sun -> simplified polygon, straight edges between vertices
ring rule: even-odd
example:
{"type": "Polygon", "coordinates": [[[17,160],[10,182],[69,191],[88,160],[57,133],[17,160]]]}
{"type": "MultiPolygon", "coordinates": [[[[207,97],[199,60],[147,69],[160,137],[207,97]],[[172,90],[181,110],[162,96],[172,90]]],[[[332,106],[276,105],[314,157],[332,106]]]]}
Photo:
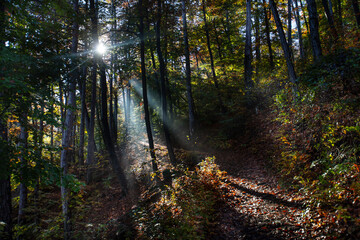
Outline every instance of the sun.
{"type": "Polygon", "coordinates": [[[97,46],[96,49],[96,51],[97,53],[102,55],[106,53],[107,49],[105,45],[104,44],[100,42],[97,46]]]}

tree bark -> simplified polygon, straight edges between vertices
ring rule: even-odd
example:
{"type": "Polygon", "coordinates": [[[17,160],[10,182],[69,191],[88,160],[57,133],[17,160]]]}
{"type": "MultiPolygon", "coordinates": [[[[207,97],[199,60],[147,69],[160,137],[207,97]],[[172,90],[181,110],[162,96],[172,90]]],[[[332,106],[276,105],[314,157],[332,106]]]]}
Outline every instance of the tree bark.
{"type": "Polygon", "coordinates": [[[185,0],[182,0],[182,11],[183,27],[184,49],[185,53],[186,69],[186,83],[187,97],[188,103],[189,125],[189,134],[190,142],[191,146],[193,146],[195,137],[195,122],[194,103],[192,95],[191,76],[190,59],[189,48],[188,37],[187,28],[186,7],[185,0]]]}
{"type": "Polygon", "coordinates": [[[302,34],[301,23],[300,19],[299,8],[297,0],[294,0],[295,8],[294,7],[295,17],[297,28],[298,33],[299,43],[300,59],[305,59],[305,54],[304,50],[302,34]]]}
{"type": "Polygon", "coordinates": [[[211,47],[210,42],[209,30],[206,18],[206,11],[205,0],[203,0],[202,3],[202,8],[204,24],[205,31],[207,43],[207,46],[210,58],[211,69],[215,87],[218,92],[218,99],[221,111],[224,112],[225,112],[225,107],[223,103],[217,78],[215,70],[213,56],[211,47]]]}
{"type": "MultiPolygon", "coordinates": [[[[92,181],[92,177],[93,165],[95,162],[95,124],[96,106],[97,76],[97,62],[96,57],[94,57],[92,67],[91,78],[92,84],[90,108],[90,118],[88,130],[88,137],[87,160],[86,162],[87,166],[87,177],[86,181],[88,185],[92,181]]],[[[97,17],[94,0],[90,0],[90,10],[91,28],[92,39],[93,41],[92,46],[93,50],[97,45],[98,43],[97,22],[97,17]]]]}
{"type": "Polygon", "coordinates": [[[146,77],[145,54],[145,50],[144,27],[144,10],[143,1],[139,0],[138,5],[139,3],[139,10],[138,8],[139,14],[139,19],[140,21],[139,28],[140,48],[141,66],[142,86],[144,107],[145,121],[147,134],[148,138],[150,155],[152,160],[152,164],[153,172],[157,172],[158,170],[155,152],[152,132],[150,119],[149,108],[147,93],[147,81],[146,77]]]}
{"type": "Polygon", "coordinates": [[[288,19],[287,23],[288,27],[287,35],[288,35],[287,39],[290,52],[290,54],[293,58],[292,49],[292,0],[288,0],[288,19]]]}
{"type": "Polygon", "coordinates": [[[298,92],[298,90],[296,84],[296,75],[293,63],[291,57],[290,50],[287,42],[286,39],[282,25],[276,6],[274,0],[269,0],[270,5],[279,34],[280,40],[284,54],[286,60],[290,82],[292,83],[294,92],[298,92]]]}
{"type": "Polygon", "coordinates": [[[353,11],[354,11],[355,16],[357,24],[357,25],[360,29],[360,16],[359,5],[358,0],[352,0],[353,11]]]}
{"type": "Polygon", "coordinates": [[[84,153],[85,135],[86,115],[86,110],[87,112],[86,105],[86,84],[87,72],[87,68],[85,65],[82,70],[82,75],[79,82],[79,86],[81,103],[81,117],[80,124],[79,143],[79,153],[78,151],[79,159],[79,163],[80,165],[84,165],[84,153]]]}
{"type": "MultiPolygon", "coordinates": [[[[27,141],[28,141],[27,113],[23,113],[20,117],[20,133],[18,146],[19,148],[21,153],[20,158],[20,165],[21,163],[20,169],[21,179],[19,189],[19,200],[18,217],[17,222],[19,226],[24,225],[26,216],[25,213],[25,208],[27,207],[28,197],[28,191],[25,177],[25,173],[27,166],[27,162],[26,158],[28,145],[27,141]]],[[[16,238],[19,239],[23,239],[23,238],[22,234],[16,238]]]]}
{"type": "MultiPolygon", "coordinates": [[[[69,95],[67,103],[67,108],[62,139],[62,144],[63,150],[61,151],[60,166],[62,170],[61,184],[61,188],[62,210],[64,218],[64,239],[67,240],[72,238],[71,214],[70,209],[69,202],[70,198],[69,191],[66,185],[65,178],[67,174],[68,170],[68,166],[71,156],[73,146],[72,145],[72,136],[73,126],[75,121],[75,117],[74,113],[76,106],[76,97],[75,93],[76,87],[76,82],[78,77],[78,73],[77,66],[72,58],[72,64],[75,69],[70,75],[69,84],[69,95]]],[[[77,53],[78,43],[79,30],[79,26],[76,19],[74,19],[72,29],[72,40],[71,51],[74,55],[77,53]]],[[[79,9],[78,0],[72,0],[74,11],[78,14],[79,9]]]]}
{"type": "Polygon", "coordinates": [[[309,15],[310,35],[313,53],[313,56],[315,61],[319,59],[322,55],[321,42],[320,43],[319,28],[318,13],[317,11],[316,4],[315,0],[307,0],[307,6],[309,14],[309,15]]]}
{"type": "Polygon", "coordinates": [[[330,27],[334,40],[334,42],[336,42],[338,37],[337,31],[335,26],[334,19],[332,12],[329,7],[329,3],[328,0],[322,0],[322,3],[327,17],[328,23],[330,27]]]}
{"type": "Polygon", "coordinates": [[[252,57],[251,36],[251,30],[252,26],[251,19],[251,0],[247,0],[246,3],[246,34],[245,49],[245,53],[244,64],[245,70],[244,74],[246,94],[248,93],[253,86],[252,75],[252,64],[251,66],[252,61],[252,57]]]}
{"type": "Polygon", "coordinates": [[[255,0],[255,6],[256,4],[255,13],[255,48],[256,60],[255,73],[256,77],[256,81],[258,81],[259,77],[259,72],[261,57],[260,44],[261,46],[260,35],[260,26],[259,17],[260,13],[259,8],[259,4],[258,0],[255,0]]]}
{"type": "MultiPolygon", "coordinates": [[[[0,221],[5,223],[4,228],[0,230],[0,238],[6,240],[12,240],[12,211],[10,177],[11,176],[9,148],[8,137],[8,133],[7,120],[2,116],[0,116],[0,175],[0,221]]],[[[0,52],[5,46],[5,34],[7,19],[6,21],[5,8],[5,0],[0,0],[0,52]]],[[[3,70],[4,66],[0,66],[0,80],[3,76],[3,70]]],[[[0,89],[0,98],[2,99],[4,92],[0,89]]]]}
{"type": "Polygon", "coordinates": [[[119,163],[117,155],[115,150],[114,143],[112,138],[108,121],[107,110],[107,89],[106,80],[105,63],[101,61],[100,66],[100,79],[101,101],[101,116],[102,134],[103,140],[106,148],[109,153],[110,161],[113,169],[122,187],[124,197],[127,194],[128,190],[127,179],[126,181],[125,173],[119,163]]]}
{"type": "Polygon", "coordinates": [[[263,0],[263,6],[264,16],[265,26],[266,38],[269,54],[269,60],[270,68],[273,70],[275,66],[273,56],[273,52],[271,44],[270,33],[270,29],[269,18],[266,4],[266,0],[263,0]]]}

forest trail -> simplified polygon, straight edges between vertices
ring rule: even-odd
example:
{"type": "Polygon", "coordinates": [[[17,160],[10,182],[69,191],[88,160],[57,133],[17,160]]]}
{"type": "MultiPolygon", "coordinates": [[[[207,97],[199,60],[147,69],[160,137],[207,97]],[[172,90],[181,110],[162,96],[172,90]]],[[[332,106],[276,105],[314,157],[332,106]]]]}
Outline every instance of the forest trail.
{"type": "Polygon", "coordinates": [[[222,171],[226,171],[228,184],[224,190],[225,194],[217,210],[217,220],[215,226],[211,229],[209,238],[213,240],[224,239],[249,239],[253,240],[260,239],[322,239],[318,234],[323,231],[322,220],[319,215],[316,216],[307,209],[305,203],[305,196],[294,190],[286,190],[280,186],[279,180],[274,176],[266,165],[265,153],[266,149],[262,148],[260,144],[247,143],[249,144],[239,144],[237,149],[213,152],[216,157],[216,162],[222,171]]]}

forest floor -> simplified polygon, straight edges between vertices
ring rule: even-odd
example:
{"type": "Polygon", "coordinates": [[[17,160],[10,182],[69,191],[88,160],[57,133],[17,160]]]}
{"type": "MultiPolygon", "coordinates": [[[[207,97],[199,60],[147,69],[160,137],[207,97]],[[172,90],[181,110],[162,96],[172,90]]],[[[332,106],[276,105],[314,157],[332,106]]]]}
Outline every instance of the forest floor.
{"type": "MultiPolygon", "coordinates": [[[[232,141],[226,149],[202,149],[201,153],[207,156],[215,156],[215,162],[219,167],[221,171],[226,171],[225,180],[227,184],[219,190],[223,196],[216,205],[215,214],[215,222],[209,225],[206,239],[215,240],[245,239],[249,240],[266,239],[336,239],[328,236],[333,220],[326,218],[320,213],[306,205],[306,194],[297,191],[276,177],[276,173],[271,170],[269,155],[273,151],[271,142],[267,142],[265,129],[255,129],[260,125],[256,123],[251,123],[246,134],[232,141]]],[[[144,159],[143,162],[131,163],[136,166],[132,168],[132,176],[136,175],[130,182],[130,193],[125,198],[121,196],[120,186],[108,170],[104,170],[96,183],[84,187],[82,191],[82,201],[81,208],[77,209],[76,215],[85,217],[76,221],[75,232],[79,232],[78,239],[122,239],[118,236],[121,231],[126,231],[132,220],[129,213],[138,206],[138,202],[150,181],[149,176],[141,175],[150,165],[146,164],[148,152],[144,151],[146,147],[142,141],[136,143],[128,146],[128,154],[133,153],[132,159],[144,159]]],[[[166,147],[158,144],[159,159],[166,158],[166,147]]]]}

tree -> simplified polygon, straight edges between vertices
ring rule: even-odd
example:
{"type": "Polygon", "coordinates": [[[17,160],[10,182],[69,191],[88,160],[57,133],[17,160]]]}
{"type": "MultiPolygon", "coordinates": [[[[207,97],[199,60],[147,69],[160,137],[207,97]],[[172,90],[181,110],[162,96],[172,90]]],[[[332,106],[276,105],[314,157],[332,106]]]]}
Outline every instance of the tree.
{"type": "Polygon", "coordinates": [[[276,6],[274,0],[269,0],[270,5],[279,34],[281,44],[284,54],[286,60],[289,77],[290,82],[292,83],[294,92],[298,92],[298,90],[296,84],[296,75],[293,63],[291,57],[291,55],[288,43],[287,43],[282,25],[276,6]]]}
{"type": "MultiPolygon", "coordinates": [[[[358,27],[360,28],[360,14],[358,0],[352,0],[352,4],[354,13],[358,27]]],[[[338,4],[341,5],[341,3],[338,4]]]]}
{"type": "Polygon", "coordinates": [[[322,55],[322,51],[319,33],[319,27],[318,14],[315,0],[307,0],[307,7],[309,15],[310,35],[311,42],[313,53],[314,60],[318,60],[322,55]]]}
{"type": "Polygon", "coordinates": [[[186,85],[187,97],[188,105],[189,127],[189,132],[190,144],[192,145],[194,144],[195,130],[195,113],[194,109],[195,109],[192,95],[191,76],[190,58],[189,49],[188,37],[187,28],[186,9],[186,5],[185,0],[182,0],[182,11],[183,27],[184,49],[185,53],[186,69],[186,85]]]}
{"type": "Polygon", "coordinates": [[[248,91],[253,87],[252,74],[252,64],[251,66],[252,58],[251,35],[251,30],[252,26],[251,21],[251,0],[247,0],[246,3],[246,32],[245,53],[244,64],[245,70],[245,74],[244,72],[245,78],[245,84],[246,92],[248,95],[248,91]]]}
{"type": "Polygon", "coordinates": [[[170,136],[169,127],[169,122],[167,112],[167,90],[165,80],[165,66],[161,48],[161,29],[162,7],[161,0],[157,0],[157,11],[156,34],[156,39],[157,51],[159,63],[160,74],[161,94],[161,99],[162,119],[165,138],[165,139],[169,155],[171,163],[174,165],[176,164],[176,161],[172,144],[170,136]]]}
{"type": "Polygon", "coordinates": [[[269,60],[270,68],[273,69],[274,69],[275,66],[273,58],[273,52],[271,44],[270,33],[270,27],[268,13],[266,4],[266,0],[263,0],[263,6],[264,16],[265,26],[266,40],[268,48],[269,54],[269,60]]]}
{"type": "MultiPolygon", "coordinates": [[[[12,239],[12,220],[11,216],[12,212],[11,196],[10,175],[10,159],[8,139],[8,134],[7,121],[4,115],[2,113],[0,116],[0,165],[2,166],[0,172],[0,221],[4,222],[5,224],[4,228],[0,232],[0,237],[5,240],[12,239]]],[[[0,51],[3,52],[5,48],[5,33],[7,20],[6,18],[5,7],[6,1],[0,0],[0,51]]],[[[0,59],[1,64],[0,69],[0,77],[2,80],[4,76],[3,72],[5,65],[0,59]]],[[[5,93],[0,89],[0,104],[3,105],[4,103],[4,97],[5,93]]]]}
{"type": "Polygon", "coordinates": [[[300,18],[299,9],[298,3],[297,0],[294,0],[295,7],[294,9],[295,13],[295,17],[297,28],[299,43],[300,59],[304,59],[305,57],[305,53],[303,43],[302,31],[300,18]]]}
{"type": "Polygon", "coordinates": [[[147,92],[147,79],[146,75],[145,56],[145,50],[144,27],[144,10],[143,1],[139,0],[138,3],[139,25],[139,31],[140,47],[141,69],[142,88],[144,112],[145,116],[145,122],[149,145],[149,149],[152,160],[152,167],[154,172],[158,171],[154,146],[153,135],[152,135],[150,119],[148,99],[147,92]]]}
{"type": "MultiPolygon", "coordinates": [[[[61,184],[61,188],[62,210],[64,218],[64,239],[72,239],[71,232],[72,232],[70,207],[69,205],[70,195],[68,187],[65,179],[68,173],[68,165],[71,157],[70,155],[72,151],[73,146],[72,133],[73,127],[75,120],[75,116],[74,112],[76,108],[76,97],[75,93],[76,89],[76,83],[79,76],[76,62],[73,58],[72,62],[72,66],[75,70],[70,73],[69,84],[69,96],[68,98],[66,115],[62,139],[62,145],[63,149],[61,152],[60,166],[62,170],[61,184]]],[[[74,17],[73,21],[72,32],[72,37],[71,52],[75,55],[78,49],[79,25],[76,19],[74,17]]],[[[79,7],[78,0],[73,0],[72,2],[74,10],[74,15],[79,12],[79,7]]]]}

